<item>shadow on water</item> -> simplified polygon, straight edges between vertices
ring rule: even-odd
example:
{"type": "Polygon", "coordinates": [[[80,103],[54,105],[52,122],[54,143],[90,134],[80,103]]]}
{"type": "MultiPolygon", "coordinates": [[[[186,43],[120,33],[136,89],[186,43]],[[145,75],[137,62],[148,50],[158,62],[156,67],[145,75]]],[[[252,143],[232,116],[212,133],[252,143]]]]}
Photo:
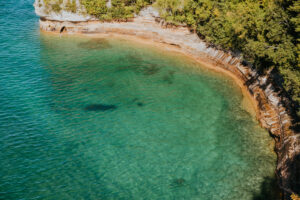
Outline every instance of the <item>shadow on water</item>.
{"type": "Polygon", "coordinates": [[[143,64],[134,64],[126,66],[121,68],[120,70],[131,70],[138,74],[142,74],[146,76],[148,76],[156,74],[160,71],[160,68],[155,64],[149,63],[145,63],[143,64]]]}
{"type": "Polygon", "coordinates": [[[86,111],[104,111],[113,110],[117,109],[117,106],[116,105],[108,104],[89,104],[91,105],[87,105],[84,109],[86,111]]]}
{"type": "Polygon", "coordinates": [[[170,187],[175,188],[184,186],[186,184],[186,180],[183,178],[177,178],[175,179],[171,182],[170,187]]]}
{"type": "Polygon", "coordinates": [[[150,62],[150,63],[144,60],[140,57],[136,55],[128,55],[126,59],[126,60],[119,62],[121,63],[125,61],[125,62],[127,63],[122,66],[122,64],[117,70],[118,72],[123,71],[132,71],[138,74],[142,74],[146,76],[151,75],[157,74],[160,70],[161,69],[157,64],[153,63],[150,62]],[[128,64],[127,61],[130,61],[128,64]]]}
{"type": "Polygon", "coordinates": [[[168,73],[163,76],[163,81],[169,84],[173,84],[174,80],[174,77],[175,71],[168,71],[168,73]]]}
{"type": "Polygon", "coordinates": [[[145,103],[139,102],[138,101],[137,106],[141,107],[145,105],[143,104],[145,103]]]}
{"type": "Polygon", "coordinates": [[[138,107],[143,107],[145,104],[143,102],[139,101],[139,99],[138,98],[134,98],[132,101],[134,104],[135,102],[138,107]]]}
{"type": "Polygon", "coordinates": [[[287,199],[293,194],[300,196],[300,152],[293,157],[293,159],[289,159],[286,163],[287,169],[286,174],[288,174],[287,178],[284,181],[289,184],[284,187],[286,187],[284,193],[285,191],[284,195],[285,199],[287,199]]]}
{"type": "Polygon", "coordinates": [[[78,47],[85,49],[92,50],[99,50],[111,48],[111,46],[108,40],[103,38],[99,38],[97,39],[92,39],[86,42],[82,42],[78,44],[78,47]]]}
{"type": "Polygon", "coordinates": [[[293,186],[292,189],[299,197],[300,195],[300,153],[298,154],[294,157],[294,161],[291,164],[291,171],[290,178],[292,179],[291,182],[293,186]]]}
{"type": "Polygon", "coordinates": [[[142,73],[145,75],[153,75],[159,72],[160,70],[160,68],[155,64],[148,64],[146,65],[141,67],[142,73]]]}
{"type": "Polygon", "coordinates": [[[141,56],[134,54],[136,55],[131,54],[127,56],[127,59],[131,61],[134,61],[136,63],[143,63],[144,61],[144,60],[141,56]]]}
{"type": "Polygon", "coordinates": [[[280,197],[282,196],[281,191],[278,184],[278,180],[276,178],[274,174],[274,177],[265,177],[263,182],[261,183],[260,188],[260,193],[257,193],[253,195],[253,200],[279,200],[283,199],[280,197]]]}

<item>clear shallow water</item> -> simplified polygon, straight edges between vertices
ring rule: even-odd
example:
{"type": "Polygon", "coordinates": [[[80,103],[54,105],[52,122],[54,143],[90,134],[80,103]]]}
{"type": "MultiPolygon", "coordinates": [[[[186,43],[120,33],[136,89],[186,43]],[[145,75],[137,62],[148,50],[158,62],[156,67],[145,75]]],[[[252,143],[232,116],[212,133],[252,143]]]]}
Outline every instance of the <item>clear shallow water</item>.
{"type": "Polygon", "coordinates": [[[183,56],[123,40],[48,36],[38,32],[38,21],[33,12],[32,1],[13,1],[0,4],[0,199],[199,199],[203,200],[218,199],[255,199],[262,191],[268,177],[272,177],[275,169],[276,155],[272,153],[273,143],[267,132],[260,128],[254,118],[241,107],[242,96],[240,90],[231,79],[204,69],[195,68],[197,64],[183,56]]]}

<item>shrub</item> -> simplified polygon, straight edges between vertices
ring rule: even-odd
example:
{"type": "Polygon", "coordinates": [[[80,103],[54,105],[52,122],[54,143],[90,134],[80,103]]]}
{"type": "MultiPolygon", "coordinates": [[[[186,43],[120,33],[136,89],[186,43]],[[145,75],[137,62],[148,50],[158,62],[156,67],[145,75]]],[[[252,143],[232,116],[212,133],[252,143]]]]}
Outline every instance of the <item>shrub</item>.
{"type": "Polygon", "coordinates": [[[71,12],[76,13],[77,9],[76,0],[68,0],[65,7],[66,7],[66,10],[71,12]]]}

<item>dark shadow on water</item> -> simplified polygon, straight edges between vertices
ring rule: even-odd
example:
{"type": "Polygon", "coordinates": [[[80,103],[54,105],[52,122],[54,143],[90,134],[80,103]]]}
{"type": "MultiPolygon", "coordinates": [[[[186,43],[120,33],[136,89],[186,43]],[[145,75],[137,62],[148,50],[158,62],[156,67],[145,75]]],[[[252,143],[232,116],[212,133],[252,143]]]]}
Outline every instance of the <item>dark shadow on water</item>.
{"type": "MultiPolygon", "coordinates": [[[[287,160],[285,164],[285,172],[287,175],[287,177],[283,180],[286,184],[285,185],[284,195],[285,199],[287,199],[293,194],[300,196],[300,153],[296,154],[295,154],[292,159],[287,160]]],[[[295,143],[286,144],[285,146],[287,146],[287,150],[284,151],[287,151],[292,149],[297,145],[299,145],[299,141],[295,141],[295,143]]],[[[292,151],[297,151],[295,150],[294,150],[292,151]]]]}
{"type": "Polygon", "coordinates": [[[160,70],[160,66],[159,68],[156,64],[150,63],[133,63],[131,64],[119,67],[117,70],[119,71],[117,72],[124,71],[132,71],[138,74],[141,74],[147,76],[153,75],[157,74],[160,70]]]}
{"type": "Polygon", "coordinates": [[[132,55],[134,54],[131,54],[127,56],[128,57],[126,58],[132,62],[139,63],[143,63],[144,61],[142,57],[136,54],[132,55]]]}
{"type": "Polygon", "coordinates": [[[108,40],[103,38],[98,38],[96,39],[92,39],[86,42],[82,42],[78,44],[78,47],[85,49],[92,50],[99,50],[111,48],[111,46],[108,40]]]}
{"type": "Polygon", "coordinates": [[[138,101],[137,106],[141,107],[145,105],[143,104],[145,103],[139,102],[138,101]]]}
{"type": "Polygon", "coordinates": [[[175,71],[168,71],[168,73],[163,76],[163,81],[169,84],[173,84],[174,80],[174,77],[175,71]]]}
{"type": "Polygon", "coordinates": [[[134,104],[135,102],[138,107],[143,107],[145,104],[143,102],[139,101],[139,99],[138,98],[134,98],[132,101],[134,104]]]}
{"type": "Polygon", "coordinates": [[[86,111],[104,111],[113,110],[117,109],[117,106],[116,105],[108,104],[91,104],[87,106],[83,109],[86,111]]]}
{"type": "Polygon", "coordinates": [[[298,155],[295,155],[293,160],[290,164],[290,181],[292,185],[292,187],[291,187],[294,193],[296,193],[299,197],[300,195],[300,153],[296,154],[298,155]]]}
{"type": "Polygon", "coordinates": [[[136,98],[135,98],[131,101],[134,102],[136,102],[140,99],[136,98]]]}
{"type": "Polygon", "coordinates": [[[260,186],[260,193],[257,193],[253,195],[253,200],[279,200],[283,199],[280,197],[282,196],[281,191],[279,187],[277,179],[276,178],[274,174],[274,177],[265,177],[264,180],[260,186]]]}
{"type": "Polygon", "coordinates": [[[134,104],[135,102],[138,107],[143,107],[144,105],[144,103],[140,101],[139,100],[138,98],[134,98],[132,101],[134,104]]]}
{"type": "Polygon", "coordinates": [[[177,178],[173,180],[172,181],[170,185],[172,187],[181,187],[185,185],[186,184],[186,180],[183,178],[177,178]]]}
{"type": "Polygon", "coordinates": [[[147,64],[141,67],[142,71],[143,74],[146,75],[152,75],[157,73],[161,70],[160,69],[157,65],[153,64],[147,64]]]}

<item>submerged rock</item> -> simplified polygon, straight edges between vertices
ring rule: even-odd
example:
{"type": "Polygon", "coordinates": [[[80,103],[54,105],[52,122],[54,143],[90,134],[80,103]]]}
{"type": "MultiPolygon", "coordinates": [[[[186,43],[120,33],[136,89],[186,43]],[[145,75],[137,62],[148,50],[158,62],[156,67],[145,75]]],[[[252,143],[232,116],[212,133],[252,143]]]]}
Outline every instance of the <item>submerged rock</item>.
{"type": "Polygon", "coordinates": [[[164,75],[162,79],[163,79],[163,81],[169,84],[173,84],[174,80],[174,75],[175,71],[170,71],[165,75],[164,75]]]}
{"type": "Polygon", "coordinates": [[[134,63],[132,64],[127,65],[123,66],[120,66],[118,69],[118,71],[129,70],[131,70],[138,74],[141,74],[147,76],[153,75],[159,72],[160,70],[160,69],[156,64],[148,63],[145,64],[141,63],[134,63]]]}
{"type": "Polygon", "coordinates": [[[99,39],[92,39],[86,42],[79,43],[78,46],[78,47],[91,50],[99,50],[111,48],[111,46],[107,40],[108,39],[101,38],[97,38],[99,39]]]}
{"type": "Polygon", "coordinates": [[[171,184],[172,187],[179,187],[184,186],[184,185],[186,181],[184,178],[176,178],[178,179],[174,179],[171,184]]]}
{"type": "Polygon", "coordinates": [[[147,65],[142,67],[142,71],[144,75],[152,75],[157,73],[161,70],[160,69],[157,65],[153,64],[147,64],[147,65]]]}
{"type": "Polygon", "coordinates": [[[138,101],[137,106],[141,107],[145,105],[141,102],[139,102],[138,101]]]}

